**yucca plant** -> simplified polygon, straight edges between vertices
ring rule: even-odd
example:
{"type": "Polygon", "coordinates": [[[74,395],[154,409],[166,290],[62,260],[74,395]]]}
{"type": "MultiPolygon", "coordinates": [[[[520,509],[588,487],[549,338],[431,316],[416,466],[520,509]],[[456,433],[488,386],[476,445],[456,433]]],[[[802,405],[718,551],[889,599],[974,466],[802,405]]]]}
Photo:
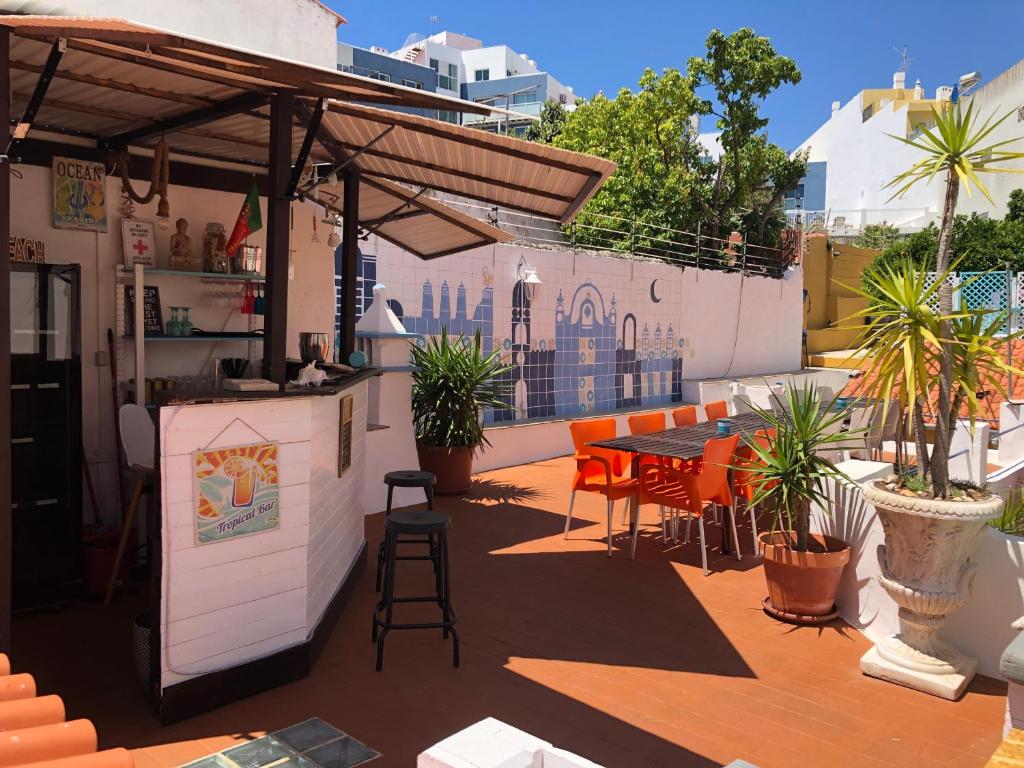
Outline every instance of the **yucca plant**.
{"type": "MultiPolygon", "coordinates": [[[[938,278],[932,287],[924,288],[925,276],[907,274],[918,271],[908,265],[901,274],[874,274],[875,286],[888,289],[869,310],[899,307],[912,313],[904,316],[890,314],[867,331],[860,346],[870,360],[869,367],[891,387],[893,377],[902,372],[907,404],[914,410],[918,445],[918,470],[922,477],[929,477],[935,497],[949,497],[949,446],[957,414],[952,408],[954,400],[954,323],[959,315],[955,315],[949,279],[953,221],[961,184],[969,197],[974,186],[990,201],[994,202],[979,173],[1019,173],[1023,170],[993,166],[1024,157],[1024,153],[1005,149],[1017,139],[983,143],[1015,110],[997,119],[995,113],[983,120],[978,119],[972,102],[964,112],[959,103],[941,111],[931,108],[935,127],[925,128],[916,137],[891,136],[897,140],[924,152],[925,156],[886,185],[895,190],[891,200],[900,197],[922,182],[927,184],[937,177],[946,182],[937,253],[938,278]],[[935,385],[935,439],[930,457],[922,450],[924,435],[920,401],[935,385]],[[928,358],[927,346],[931,344],[937,357],[937,376],[931,377],[922,363],[928,358]],[[922,298],[936,289],[938,296],[938,313],[924,312],[922,298]],[[902,367],[893,363],[897,353],[905,357],[902,367]],[[898,339],[899,351],[892,345],[898,339]]],[[[981,346],[990,347],[987,340],[981,346]]]]}
{"type": "Polygon", "coordinates": [[[824,402],[817,389],[808,382],[798,388],[790,381],[783,396],[773,395],[779,407],[773,410],[762,409],[755,405],[749,406],[764,420],[768,435],[764,443],[748,439],[755,468],[742,467],[753,474],[754,494],[750,501],[752,505],[763,505],[772,511],[772,531],[781,533],[789,546],[797,552],[807,552],[814,542],[809,533],[811,508],[816,505],[827,513],[830,507],[830,502],[827,480],[850,479],[827,457],[826,452],[849,446],[858,431],[840,432],[841,425],[849,415],[849,408],[838,408],[835,400],[824,402]]]}
{"type": "MultiPolygon", "coordinates": [[[[852,289],[867,300],[867,306],[852,317],[865,320],[856,344],[869,361],[862,393],[879,401],[884,420],[891,402],[895,400],[915,429],[916,476],[922,486],[930,482],[934,495],[943,498],[949,496],[948,458],[956,421],[965,412],[972,426],[984,407],[978,393],[1001,388],[1007,372],[1020,373],[1006,361],[1006,348],[1021,332],[1007,333],[1009,314],[1005,311],[961,307],[958,312],[944,314],[931,309],[941,285],[949,285],[950,269],[934,277],[908,260],[898,266],[875,265],[864,271],[861,287],[852,289]],[[935,432],[930,452],[926,438],[926,414],[934,416],[935,432]],[[943,386],[948,394],[944,405],[940,396],[943,386]]],[[[984,276],[984,272],[961,284],[961,289],[984,276]]]]}
{"type": "Polygon", "coordinates": [[[499,351],[483,354],[481,332],[477,330],[471,340],[463,336],[451,337],[443,326],[440,335],[429,337],[423,347],[411,345],[412,377],[412,411],[417,443],[421,445],[448,448],[477,448],[488,443],[484,434],[482,419],[484,408],[506,408],[511,385],[509,380],[501,378],[512,369],[503,362],[499,351]]]}

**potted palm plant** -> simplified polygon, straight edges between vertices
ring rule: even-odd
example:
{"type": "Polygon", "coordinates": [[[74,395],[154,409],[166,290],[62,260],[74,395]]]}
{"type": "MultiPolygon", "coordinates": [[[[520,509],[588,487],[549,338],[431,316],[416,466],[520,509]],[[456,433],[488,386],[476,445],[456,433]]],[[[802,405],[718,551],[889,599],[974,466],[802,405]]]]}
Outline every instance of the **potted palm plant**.
{"type": "Polygon", "coordinates": [[[424,346],[412,345],[412,411],[419,462],[422,470],[432,472],[436,477],[434,490],[439,493],[461,493],[470,488],[474,453],[484,445],[489,445],[483,430],[483,409],[508,407],[509,381],[505,376],[511,369],[504,364],[498,351],[483,354],[481,332],[477,331],[471,340],[462,336],[451,338],[445,327],[440,335],[429,337],[424,346]]]}
{"type": "Polygon", "coordinates": [[[991,166],[1024,156],[1004,148],[1011,142],[982,143],[1008,116],[977,121],[972,105],[964,111],[957,105],[933,114],[935,125],[915,138],[894,137],[925,153],[925,157],[892,181],[896,198],[916,185],[938,177],[946,182],[937,257],[937,275],[935,279],[913,264],[868,269],[859,292],[869,303],[858,315],[866,320],[858,345],[865,358],[864,390],[887,410],[895,397],[914,430],[914,468],[880,481],[868,481],[863,487],[864,497],[874,505],[885,532],[885,545],[879,548],[880,584],[899,606],[900,632],[883,639],[862,658],[861,669],[867,674],[950,699],[957,699],[975,674],[976,662],[942,639],[939,633],[948,615],[968,601],[973,572],[969,557],[987,521],[998,515],[1003,501],[990,493],[950,480],[950,449],[957,422],[966,415],[972,428],[979,406],[977,393],[984,388],[998,390],[1004,387],[998,374],[1010,368],[1003,358],[1008,336],[998,336],[1006,321],[1004,312],[954,310],[950,272],[952,226],[960,185],[970,195],[972,184],[992,201],[978,173],[1010,170],[991,166]]]}
{"type": "Polygon", "coordinates": [[[774,395],[779,407],[770,411],[751,406],[765,422],[766,436],[750,438],[752,465],[745,470],[751,472],[754,492],[749,504],[762,505],[772,511],[772,528],[758,537],[764,556],[764,571],[769,593],[762,606],[768,613],[783,620],[806,624],[819,624],[836,617],[835,599],[843,571],[850,558],[850,548],[847,543],[833,537],[811,531],[811,509],[818,506],[826,515],[830,510],[829,481],[849,479],[832,461],[829,454],[849,444],[852,433],[840,431],[849,409],[838,407],[836,400],[825,404],[815,386],[807,382],[800,388],[789,382],[782,396],[774,395]]]}

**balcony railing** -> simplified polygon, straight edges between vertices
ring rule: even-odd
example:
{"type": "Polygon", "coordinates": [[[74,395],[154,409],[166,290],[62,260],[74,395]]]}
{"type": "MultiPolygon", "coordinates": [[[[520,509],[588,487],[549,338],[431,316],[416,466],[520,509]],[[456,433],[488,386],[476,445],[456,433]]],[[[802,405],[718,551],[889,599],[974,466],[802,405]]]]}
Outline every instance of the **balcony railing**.
{"type": "Polygon", "coordinates": [[[807,231],[823,231],[833,235],[844,236],[854,236],[860,234],[869,225],[890,225],[903,232],[915,232],[925,228],[931,223],[938,223],[938,213],[926,208],[881,208],[883,209],[821,210],[809,210],[795,209],[786,211],[787,225],[807,231]]]}
{"type": "MultiPolygon", "coordinates": [[[[507,109],[531,117],[539,117],[543,106],[542,102],[530,102],[521,104],[509,104],[507,109]]],[[[499,114],[480,115],[472,114],[465,114],[463,124],[483,122],[493,122],[500,123],[514,118],[499,114]]],[[[493,102],[488,102],[490,105],[505,108],[500,99],[493,102]]]]}
{"type": "Polygon", "coordinates": [[[660,261],[681,266],[720,270],[781,279],[789,266],[798,261],[801,250],[800,232],[786,229],[783,247],[773,248],[711,237],[698,231],[694,233],[648,224],[610,215],[582,212],[570,225],[563,225],[553,219],[484,206],[451,196],[439,195],[439,199],[477,218],[488,221],[512,235],[515,241],[535,247],[609,253],[632,259],[660,261]]]}

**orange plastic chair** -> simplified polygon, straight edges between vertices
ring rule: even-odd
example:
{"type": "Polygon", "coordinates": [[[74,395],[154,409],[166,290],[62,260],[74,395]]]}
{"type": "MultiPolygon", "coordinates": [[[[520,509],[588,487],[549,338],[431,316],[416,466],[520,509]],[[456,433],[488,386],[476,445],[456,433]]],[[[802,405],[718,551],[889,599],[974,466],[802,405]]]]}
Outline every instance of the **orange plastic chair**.
{"type": "Polygon", "coordinates": [[[715,421],[719,419],[728,417],[728,408],[725,400],[711,402],[704,404],[704,408],[706,415],[708,421],[715,421]]]}
{"type": "MultiPolygon", "coordinates": [[[[736,463],[745,468],[734,471],[733,484],[733,490],[737,498],[742,499],[749,514],[753,540],[753,551],[755,556],[759,553],[756,514],[756,510],[752,503],[753,499],[760,484],[760,476],[756,468],[761,464],[751,447],[745,446],[738,450],[736,463]]],[[[760,449],[766,449],[770,447],[769,438],[774,435],[774,430],[758,430],[753,437],[754,442],[760,449]]]]}
{"type": "MultiPolygon", "coordinates": [[[[629,415],[627,420],[631,435],[642,435],[665,431],[667,427],[665,415],[662,411],[629,415]]],[[[641,455],[639,460],[641,465],[646,464],[664,464],[668,462],[660,457],[652,455],[641,455]]]]}
{"type": "MultiPolygon", "coordinates": [[[[628,416],[627,421],[632,435],[650,434],[663,431],[667,428],[667,420],[664,412],[652,412],[650,413],[635,414],[628,416]]],[[[639,458],[639,463],[641,467],[648,465],[658,465],[677,466],[676,462],[668,458],[643,454],[639,458]]],[[[663,541],[667,539],[666,517],[663,512],[661,518],[663,541]]]]}
{"type": "Polygon", "coordinates": [[[564,534],[568,539],[575,496],[578,491],[598,493],[607,498],[607,533],[608,557],[612,556],[612,515],[615,501],[635,497],[638,487],[638,481],[627,476],[631,465],[631,455],[623,452],[591,446],[591,442],[610,439],[616,437],[616,423],[614,418],[571,422],[569,426],[575,449],[576,468],[570,495],[564,534]]]}
{"type": "Polygon", "coordinates": [[[697,415],[696,406],[692,405],[686,405],[673,410],[672,415],[673,421],[676,427],[691,426],[697,424],[697,415]]]}
{"type": "MultiPolygon", "coordinates": [[[[688,543],[690,524],[694,516],[698,521],[702,563],[704,574],[709,575],[703,519],[705,507],[715,503],[733,507],[734,499],[729,483],[728,468],[733,463],[740,435],[735,434],[728,437],[713,439],[706,441],[700,473],[692,474],[676,469],[650,465],[641,469],[638,503],[655,503],[672,510],[673,539],[677,541],[679,516],[680,511],[687,511],[687,528],[684,543],[688,543]]],[[[731,516],[733,542],[737,541],[735,515],[731,516]]],[[[737,545],[735,555],[738,561],[742,557],[737,545]]]]}

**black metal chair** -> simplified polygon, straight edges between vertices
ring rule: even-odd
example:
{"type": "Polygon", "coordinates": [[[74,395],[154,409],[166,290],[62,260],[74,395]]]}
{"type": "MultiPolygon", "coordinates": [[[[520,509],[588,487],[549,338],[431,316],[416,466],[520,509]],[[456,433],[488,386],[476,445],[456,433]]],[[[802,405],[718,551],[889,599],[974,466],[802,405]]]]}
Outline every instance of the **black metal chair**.
{"type": "MultiPolygon", "coordinates": [[[[386,519],[390,518],[392,509],[394,487],[419,487],[424,490],[428,510],[433,510],[433,485],[436,477],[430,472],[411,470],[401,470],[387,473],[384,480],[388,487],[386,514],[386,519]]],[[[381,591],[382,573],[385,557],[385,542],[381,541],[378,553],[375,591],[381,591]]],[[[415,539],[400,539],[397,544],[425,544],[429,543],[428,539],[420,537],[415,539]]],[[[429,556],[396,556],[396,559],[426,559],[434,557],[431,551],[429,556]]]]}
{"type": "Polygon", "coordinates": [[[446,514],[429,510],[395,512],[387,518],[384,545],[384,580],[382,597],[374,609],[371,639],[377,644],[376,671],[382,671],[384,640],[391,629],[441,629],[443,638],[447,639],[450,633],[453,641],[453,666],[458,667],[460,662],[458,633],[455,627],[457,617],[451,602],[449,567],[448,532],[451,518],[446,514]],[[429,559],[433,561],[435,580],[435,595],[395,597],[396,567],[399,559],[429,559]],[[441,609],[441,622],[396,623],[393,619],[393,610],[395,603],[436,602],[441,609]],[[430,543],[430,556],[418,558],[400,558],[396,556],[399,539],[402,535],[425,537],[430,543]]]}

